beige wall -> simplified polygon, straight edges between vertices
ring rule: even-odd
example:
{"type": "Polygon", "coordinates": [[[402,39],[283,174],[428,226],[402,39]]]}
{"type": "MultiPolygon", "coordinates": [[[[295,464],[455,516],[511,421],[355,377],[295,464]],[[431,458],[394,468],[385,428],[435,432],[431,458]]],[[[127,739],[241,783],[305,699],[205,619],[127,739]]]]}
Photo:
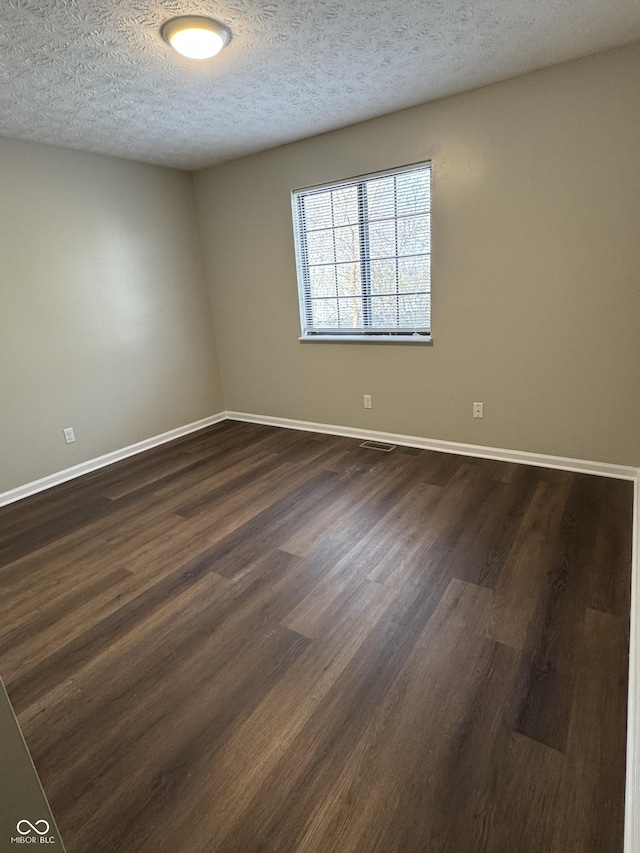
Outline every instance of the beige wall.
{"type": "Polygon", "coordinates": [[[635,465],[640,464],[640,336],[637,330],[640,313],[640,45],[566,64],[220,166],[196,175],[196,191],[215,319],[226,407],[232,410],[635,465]],[[300,343],[289,190],[425,159],[433,160],[433,347],[300,343]],[[485,401],[485,420],[472,420],[472,401],[485,401]],[[362,393],[373,394],[373,410],[363,410],[362,393]]]}
{"type": "Polygon", "coordinates": [[[207,291],[204,283],[191,174],[29,143],[0,138],[0,493],[86,460],[223,410],[207,291]],[[65,445],[62,428],[74,426],[78,442],[65,445]]]}
{"type": "Polygon", "coordinates": [[[550,69],[223,165],[195,176],[202,239],[211,292],[224,392],[223,399],[201,259],[191,176],[182,172],[0,138],[0,492],[226,409],[635,465],[640,465],[640,335],[640,243],[640,46],[633,46],[550,69]],[[434,347],[300,343],[289,190],[427,158],[434,167],[434,347]],[[472,420],[471,402],[485,401],[485,420],[472,420]],[[61,433],[65,426],[75,426],[78,442],[67,447],[61,433]],[[373,394],[373,410],[362,409],[362,393],[373,394]]]}

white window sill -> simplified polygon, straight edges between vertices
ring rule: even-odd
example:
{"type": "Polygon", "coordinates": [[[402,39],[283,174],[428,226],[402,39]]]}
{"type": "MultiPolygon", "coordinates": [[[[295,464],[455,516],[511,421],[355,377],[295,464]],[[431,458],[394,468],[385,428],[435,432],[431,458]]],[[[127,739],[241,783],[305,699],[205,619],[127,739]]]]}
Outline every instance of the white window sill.
{"type": "Polygon", "coordinates": [[[395,335],[386,336],[362,335],[311,335],[309,336],[301,336],[298,340],[302,343],[347,343],[370,344],[389,344],[432,345],[434,340],[430,337],[409,335],[405,336],[395,335]]]}

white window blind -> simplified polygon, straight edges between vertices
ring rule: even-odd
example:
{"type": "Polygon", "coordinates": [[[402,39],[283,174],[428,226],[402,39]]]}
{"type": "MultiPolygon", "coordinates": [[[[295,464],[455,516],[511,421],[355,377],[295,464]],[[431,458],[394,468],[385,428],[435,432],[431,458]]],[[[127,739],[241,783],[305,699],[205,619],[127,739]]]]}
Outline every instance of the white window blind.
{"type": "Polygon", "coordinates": [[[329,185],[298,190],[292,192],[292,202],[302,333],[303,338],[366,337],[392,339],[429,339],[431,326],[431,167],[429,162],[387,172],[356,178],[329,185]]]}

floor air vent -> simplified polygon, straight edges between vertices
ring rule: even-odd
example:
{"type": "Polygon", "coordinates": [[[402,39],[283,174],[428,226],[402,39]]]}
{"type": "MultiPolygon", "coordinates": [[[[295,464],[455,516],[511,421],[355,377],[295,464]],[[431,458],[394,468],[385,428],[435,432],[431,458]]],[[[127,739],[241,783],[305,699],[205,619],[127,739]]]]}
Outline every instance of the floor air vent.
{"type": "Polygon", "coordinates": [[[390,452],[395,449],[395,445],[380,442],[372,441],[365,441],[359,446],[361,447],[374,450],[385,452],[390,452]]]}

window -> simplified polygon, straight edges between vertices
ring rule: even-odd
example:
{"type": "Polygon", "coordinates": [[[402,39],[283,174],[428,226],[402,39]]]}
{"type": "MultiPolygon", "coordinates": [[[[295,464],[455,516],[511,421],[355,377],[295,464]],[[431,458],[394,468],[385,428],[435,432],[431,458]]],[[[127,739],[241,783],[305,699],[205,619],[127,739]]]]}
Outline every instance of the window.
{"type": "Polygon", "coordinates": [[[431,173],[430,162],[352,179],[333,184],[299,190],[292,192],[292,202],[302,334],[301,340],[341,340],[430,341],[431,311],[430,265],[431,242],[430,205],[431,173]]]}

